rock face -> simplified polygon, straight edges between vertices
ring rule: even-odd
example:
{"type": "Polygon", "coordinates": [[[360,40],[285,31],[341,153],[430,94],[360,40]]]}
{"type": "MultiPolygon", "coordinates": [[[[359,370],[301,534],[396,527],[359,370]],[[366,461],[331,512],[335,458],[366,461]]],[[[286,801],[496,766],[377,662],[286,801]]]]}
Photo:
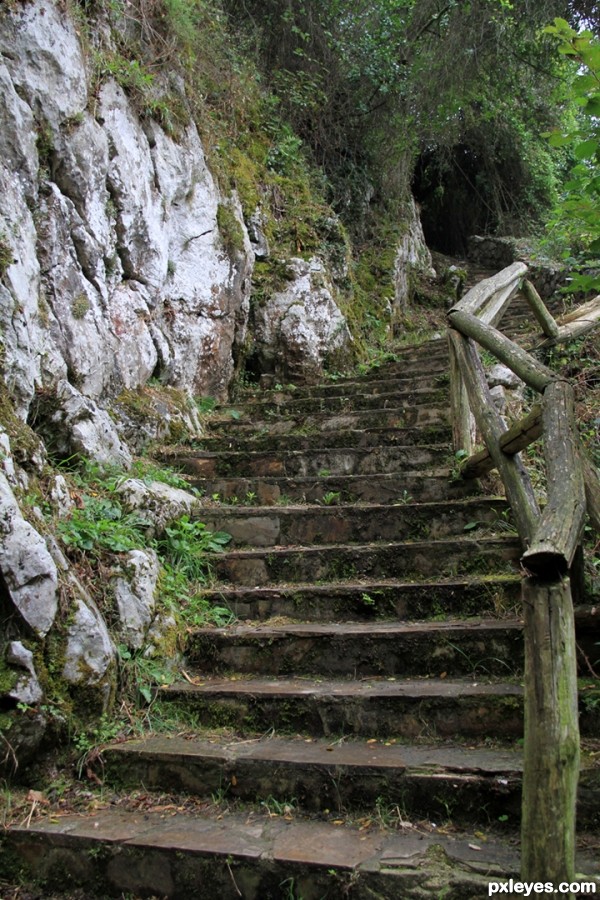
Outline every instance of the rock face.
{"type": "MultiPolygon", "coordinates": [[[[153,374],[169,385],[219,397],[225,394],[234,371],[236,353],[246,335],[253,253],[236,199],[222,198],[207,166],[197,129],[191,123],[176,143],[153,121],[142,123],[123,89],[110,78],[101,85],[92,109],[89,103],[88,65],[75,27],[59,5],[39,0],[4,15],[0,35],[0,151],[0,240],[15,261],[6,268],[0,289],[0,322],[4,335],[8,387],[24,419],[29,413],[35,393],[43,390],[56,398],[63,432],[70,434],[83,418],[72,410],[92,402],[101,408],[121,390],[144,385],[153,374]],[[225,202],[238,219],[244,243],[233,251],[218,232],[218,209],[225,202]]],[[[105,457],[123,458],[117,435],[109,433],[97,410],[84,417],[105,457]]],[[[73,445],[90,454],[87,436],[73,435],[73,445]]]]}

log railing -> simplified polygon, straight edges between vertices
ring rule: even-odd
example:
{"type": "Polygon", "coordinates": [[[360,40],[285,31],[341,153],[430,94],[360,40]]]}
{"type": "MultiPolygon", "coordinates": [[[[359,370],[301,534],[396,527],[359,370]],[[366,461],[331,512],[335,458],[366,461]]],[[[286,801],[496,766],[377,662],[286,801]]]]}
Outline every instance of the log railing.
{"type": "Polygon", "coordinates": [[[575,632],[570,577],[574,557],[581,540],[587,506],[592,525],[600,532],[600,475],[581,449],[575,417],[573,387],[496,328],[519,287],[542,330],[541,346],[578,336],[600,322],[600,296],[557,324],[532,285],[525,280],[527,266],[517,262],[493,277],[480,282],[449,310],[451,401],[455,450],[467,457],[460,470],[463,478],[476,478],[495,468],[499,471],[524,549],[522,557],[525,646],[525,741],[523,782],[522,873],[523,881],[574,881],[575,803],[579,769],[579,745],[575,632]],[[520,422],[507,429],[495,406],[487,384],[477,345],[492,353],[542,398],[520,422]],[[547,479],[547,501],[541,512],[529,476],[518,453],[542,435],[547,479]],[[473,454],[473,418],[486,448],[473,454]]]}

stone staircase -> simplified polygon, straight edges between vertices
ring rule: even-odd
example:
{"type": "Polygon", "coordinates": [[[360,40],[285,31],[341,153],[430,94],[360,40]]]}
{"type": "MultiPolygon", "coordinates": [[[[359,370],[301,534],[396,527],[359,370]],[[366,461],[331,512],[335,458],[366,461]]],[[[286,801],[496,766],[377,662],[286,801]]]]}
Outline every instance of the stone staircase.
{"type": "MultiPolygon", "coordinates": [[[[398,359],[356,379],[346,378],[311,387],[245,393],[233,409],[218,412],[201,449],[180,448],[175,460],[205,494],[204,523],[233,535],[230,547],[213,561],[215,583],[206,593],[211,603],[231,609],[238,621],[227,628],[198,628],[187,636],[185,673],[160,693],[182,725],[180,733],[153,735],[104,749],[106,803],[88,815],[49,817],[9,831],[8,849],[56,894],[79,885],[85,897],[240,898],[482,898],[491,879],[517,877],[521,763],[523,646],[519,608],[519,547],[504,500],[452,478],[445,340],[402,351],[398,359]],[[137,809],[118,801],[126,790],[157,796],[156,804],[137,809]]],[[[581,779],[579,821],[582,831],[598,825],[600,777],[589,755],[581,779]]],[[[598,714],[581,706],[582,734],[598,735],[598,714]]],[[[579,871],[600,873],[600,865],[584,852],[579,871]]],[[[584,651],[595,637],[582,627],[579,639],[584,651]]]]}

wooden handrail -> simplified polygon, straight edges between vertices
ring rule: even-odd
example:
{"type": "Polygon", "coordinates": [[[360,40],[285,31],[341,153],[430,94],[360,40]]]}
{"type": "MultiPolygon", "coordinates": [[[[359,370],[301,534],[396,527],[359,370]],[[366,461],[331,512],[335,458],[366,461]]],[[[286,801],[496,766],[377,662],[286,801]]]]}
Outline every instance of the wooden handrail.
{"type": "MultiPolygon", "coordinates": [[[[593,525],[600,531],[600,475],[581,449],[575,420],[573,388],[492,326],[498,323],[527,270],[523,264],[515,264],[479,284],[449,311],[450,380],[455,450],[464,449],[471,453],[471,414],[484,438],[486,449],[469,457],[461,470],[465,477],[476,477],[494,467],[499,470],[522,542],[526,548],[521,561],[526,576],[522,589],[525,645],[525,731],[521,847],[521,876],[524,881],[540,881],[551,873],[553,881],[575,879],[575,809],[579,768],[579,740],[577,690],[576,647],[570,569],[582,536],[586,505],[593,525]],[[475,341],[489,350],[525,382],[542,394],[542,404],[508,430],[493,403],[475,341]],[[547,503],[540,516],[529,476],[518,453],[543,433],[547,478],[547,503]]],[[[558,326],[531,284],[525,282],[524,294],[549,343],[558,341],[582,327],[582,316],[575,318],[575,325],[558,326]]],[[[584,310],[586,329],[600,320],[600,297],[584,310]]]]}
{"type": "MultiPolygon", "coordinates": [[[[482,281],[448,311],[450,346],[451,402],[454,424],[455,450],[466,450],[470,455],[462,467],[463,477],[478,477],[493,468],[499,468],[526,552],[521,559],[527,571],[550,577],[568,571],[583,529],[586,501],[594,525],[600,517],[598,479],[592,474],[579,445],[572,404],[566,400],[567,386],[554,373],[491,324],[503,314],[524,278],[527,268],[522,262],[508,267],[493,277],[482,281]],[[529,386],[542,395],[542,414],[534,413],[507,430],[500,417],[488,409],[494,406],[486,387],[474,341],[491,352],[529,386]],[[533,492],[526,472],[521,466],[517,453],[545,431],[544,452],[548,477],[548,500],[542,517],[531,501],[533,492]],[[471,414],[484,437],[486,449],[472,455],[471,414]],[[559,444],[563,449],[562,459],[555,461],[554,455],[559,444]],[[467,343],[454,340],[458,332],[467,343]],[[568,497],[563,491],[568,484],[568,497]]],[[[552,340],[561,340],[560,329],[532,285],[525,281],[525,294],[537,320],[552,340]]],[[[595,314],[596,299],[583,308],[587,324],[595,314]]],[[[579,324],[581,316],[573,319],[579,324]]]]}

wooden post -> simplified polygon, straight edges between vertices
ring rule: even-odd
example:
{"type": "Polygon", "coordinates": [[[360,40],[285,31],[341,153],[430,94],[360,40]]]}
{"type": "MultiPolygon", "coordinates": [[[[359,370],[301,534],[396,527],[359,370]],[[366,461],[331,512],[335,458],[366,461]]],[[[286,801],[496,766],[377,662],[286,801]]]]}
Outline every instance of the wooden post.
{"type": "Polygon", "coordinates": [[[523,293],[527,301],[543,332],[547,337],[555,339],[559,337],[559,329],[557,324],[553,317],[549,312],[539,294],[532,283],[525,279],[522,287],[523,293]]]}
{"type": "Polygon", "coordinates": [[[473,342],[456,332],[450,331],[450,338],[455,350],[460,367],[466,382],[470,403],[478,426],[489,449],[495,466],[500,472],[513,513],[520,538],[527,547],[531,542],[539,515],[539,510],[527,471],[518,455],[508,456],[500,448],[500,441],[505,432],[505,427],[495,406],[488,387],[482,365],[473,342]]]}
{"type": "Polygon", "coordinates": [[[525,651],[525,718],[521,848],[521,879],[528,882],[571,882],[575,880],[575,828],[576,798],[580,761],[577,690],[576,651],[573,608],[569,578],[551,583],[542,583],[532,577],[523,582],[525,651]]]}
{"type": "Polygon", "coordinates": [[[452,341],[449,338],[450,392],[451,410],[453,434],[453,447],[455,453],[460,450],[465,450],[468,455],[472,453],[471,415],[468,396],[465,383],[452,341]]]}
{"type": "Polygon", "coordinates": [[[583,530],[586,506],[584,479],[575,414],[573,388],[569,383],[557,381],[547,387],[543,400],[543,420],[544,446],[548,491],[547,502],[530,547],[523,555],[522,560],[526,569],[534,574],[547,578],[554,578],[567,573],[570,567],[583,530]]]}

